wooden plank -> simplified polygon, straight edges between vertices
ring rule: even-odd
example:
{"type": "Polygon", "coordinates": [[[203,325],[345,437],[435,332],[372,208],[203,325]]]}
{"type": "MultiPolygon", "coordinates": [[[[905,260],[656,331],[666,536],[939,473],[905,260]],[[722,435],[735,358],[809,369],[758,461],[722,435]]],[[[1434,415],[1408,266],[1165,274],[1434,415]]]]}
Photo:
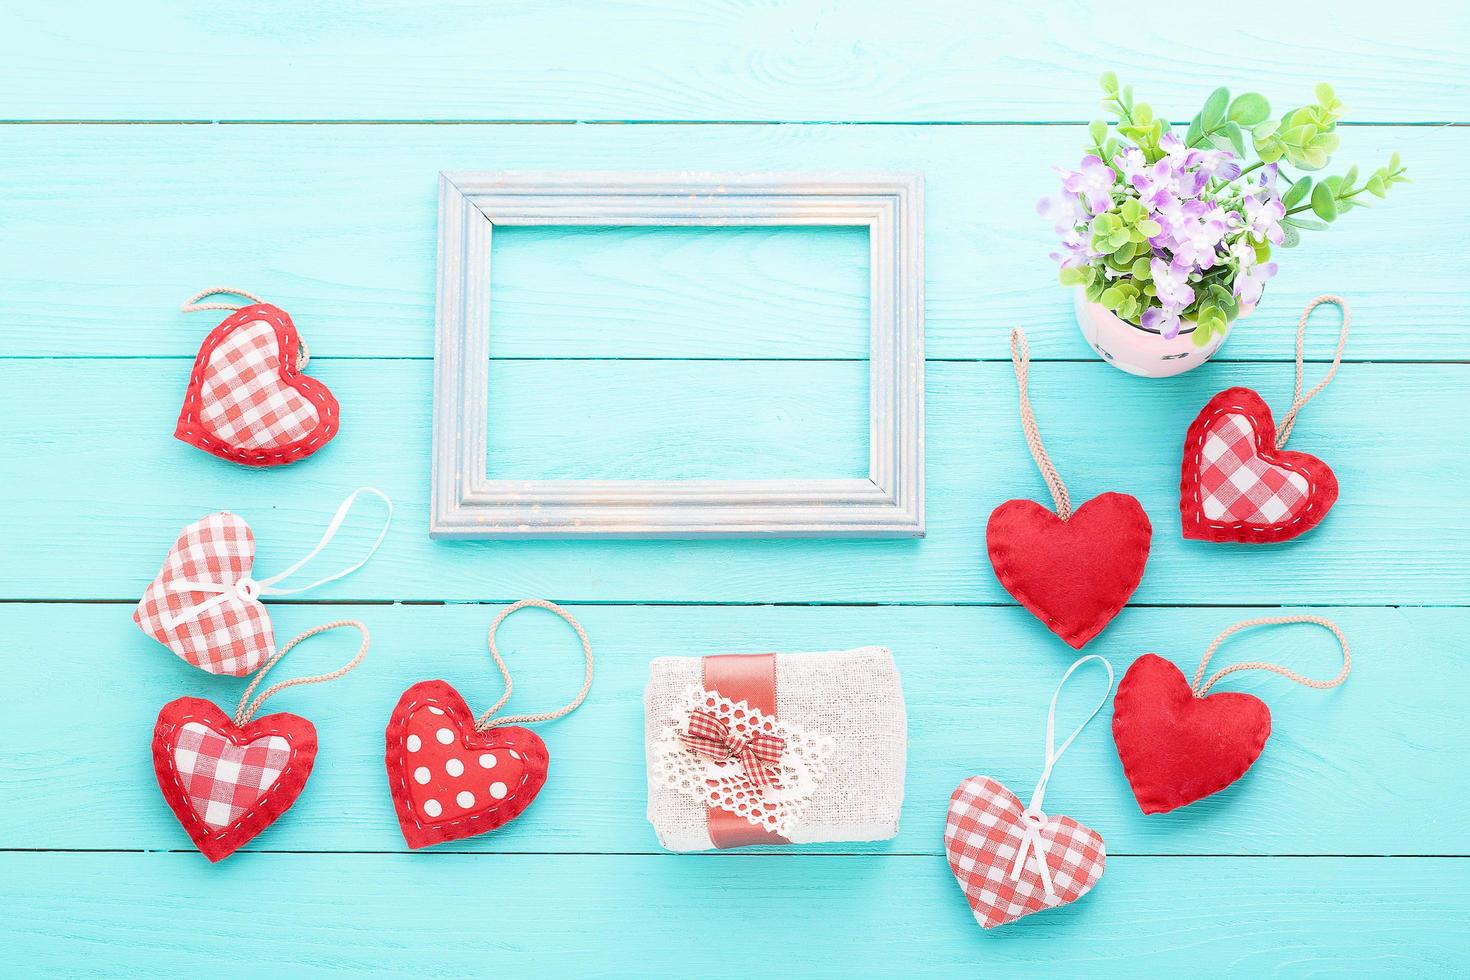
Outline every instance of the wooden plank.
{"type": "MultiPolygon", "coordinates": [[[[320,454],[284,470],[250,471],[215,459],[170,438],[188,365],[185,361],[0,361],[0,417],[13,420],[0,444],[0,469],[23,477],[0,482],[0,535],[12,560],[0,562],[0,598],[126,598],[139,596],[179,528],[216,508],[244,513],[256,528],[262,569],[282,567],[310,547],[340,497],[361,484],[380,486],[399,503],[396,524],[379,555],[362,571],[318,594],[318,598],[445,599],[516,598],[528,592],[581,601],[804,602],[1008,602],[983,555],[983,528],[992,508],[1009,497],[1047,498],[1019,430],[1009,363],[931,363],[928,375],[928,538],[922,541],[861,541],[432,543],[427,537],[430,362],[424,361],[325,361],[311,370],[337,393],[345,420],[340,436],[320,454]]],[[[1210,395],[1229,384],[1251,385],[1280,410],[1290,393],[1287,365],[1215,365],[1168,382],[1144,383],[1096,362],[1048,365],[1034,372],[1033,399],[1049,447],[1076,500],[1119,488],[1139,495],[1156,528],[1149,570],[1134,600],[1143,603],[1279,603],[1462,604],[1470,602],[1470,540],[1459,489],[1470,483],[1470,458],[1447,450],[1444,437],[1470,428],[1461,366],[1351,364],[1303,414],[1290,446],[1318,454],[1336,468],[1343,496],[1322,526],[1293,543],[1263,548],[1182,541],[1177,518],[1178,461],[1185,427],[1210,395]]],[[[651,439],[685,400],[637,405],[614,391],[694,391],[717,365],[682,362],[617,362],[617,373],[587,362],[515,362],[496,369],[530,404],[560,406],[568,475],[609,470],[597,440],[624,447],[619,430],[646,425],[651,439]]],[[[768,447],[792,437],[781,466],[826,458],[822,444],[854,446],[848,415],[826,402],[841,396],[847,363],[813,363],[783,377],[798,390],[771,391],[780,365],[751,362],[741,367],[752,384],[727,386],[722,410],[754,431],[745,441],[768,447]]],[[[551,464],[558,446],[538,436],[553,417],[529,410],[509,413],[506,466],[513,472],[551,464]]],[[[635,465],[674,472],[693,463],[655,461],[653,447],[635,465]]],[[[708,459],[722,461],[731,450],[708,448],[708,459]]]]}
{"type": "MultiPolygon", "coordinates": [[[[598,660],[592,697],[573,717],[539,727],[553,758],[551,779],[527,816],[490,835],[452,845],[449,850],[517,852],[659,852],[647,821],[642,692],[651,658],[760,650],[822,650],[886,643],[898,661],[910,721],[906,801],[898,839],[874,845],[829,845],[812,850],[939,855],[948,794],[967,775],[990,773],[1025,797],[1039,775],[1047,701],[1073,653],[1017,608],[888,608],[577,606],[598,660]]],[[[1333,692],[1312,691],[1261,672],[1234,674],[1220,689],[1252,692],[1270,705],[1274,734],[1248,776],[1226,792],[1169,815],[1141,815],[1121,775],[1105,709],[1055,769],[1046,807],[1098,827],[1114,854],[1470,854],[1470,838],[1456,808],[1470,793],[1470,732],[1459,722],[1470,688],[1464,651],[1444,640],[1470,631],[1470,609],[1327,609],[1354,643],[1354,675],[1333,692]]],[[[189,842],[160,799],[146,746],[157,710],[177,695],[207,696],[231,712],[245,682],[207,675],[183,663],[132,626],[127,605],[0,605],[0,635],[7,637],[0,682],[9,694],[0,730],[8,761],[0,773],[0,840],[6,848],[187,849],[189,842]],[[58,697],[87,721],[83,735],[58,737],[58,697]]],[[[282,692],[265,709],[301,713],[318,727],[321,753],[300,804],[250,846],[269,851],[404,851],[383,775],[383,732],[391,706],[410,682],[442,676],[482,709],[501,692],[484,648],[484,632],[498,605],[274,607],[281,641],[302,629],[341,617],[359,617],[371,628],[375,645],[358,671],[334,684],[282,692]]],[[[516,681],[512,712],[545,710],[563,702],[580,677],[577,640],[556,618],[531,610],[507,620],[499,639],[516,681]]],[[[1258,609],[1130,609],[1089,649],[1109,657],[1120,674],[1139,653],[1156,650],[1190,673],[1214,635],[1258,609]]],[[[1269,659],[1318,677],[1335,674],[1339,655],[1331,637],[1312,626],[1245,633],[1221,649],[1219,664],[1269,659]]],[[[357,637],[345,631],[307,643],[277,667],[277,679],[329,670],[352,655],[357,637]]],[[[1100,674],[1079,674],[1061,699],[1057,724],[1068,730],[1096,700],[1100,674]]]]}
{"type": "Polygon", "coordinates": [[[1191,17],[1134,18],[1123,32],[1107,8],[1054,2],[979,10],[948,0],[908,3],[899,15],[883,3],[831,5],[666,0],[477,6],[448,1],[375,3],[370,18],[340,7],[267,0],[230,16],[184,10],[157,0],[136,5],[30,6],[8,16],[9,55],[0,71],[7,119],[412,119],[914,121],[1076,120],[1094,113],[1097,72],[1109,66],[1125,70],[1143,98],[1186,120],[1216,83],[1255,86],[1285,105],[1310,99],[1314,82],[1333,81],[1360,119],[1402,121],[1464,120],[1470,92],[1464,46],[1466,15],[1459,5],[1414,0],[1394,6],[1391,16],[1366,0],[1279,4],[1265,27],[1246,18],[1213,17],[1206,31],[1191,17]]]}
{"type": "MultiPolygon", "coordinates": [[[[0,173],[7,234],[0,237],[5,356],[191,356],[216,317],[176,312],[193,290],[222,282],[265,294],[292,313],[318,357],[419,357],[432,355],[436,173],[442,169],[701,169],[922,171],[926,176],[927,353],[930,358],[1006,358],[1009,328],[1026,325],[1036,358],[1095,358],[1075,327],[1068,293],[1055,284],[1051,225],[1033,213],[1035,200],[1056,190],[1050,164],[1075,164],[1085,137],[1079,127],[423,126],[17,126],[6,128],[7,164],[0,173]]],[[[588,243],[549,233],[511,235],[493,309],[497,357],[856,358],[867,356],[865,265],[860,250],[820,232],[746,230],[727,234],[608,234],[588,243]]],[[[1373,166],[1400,149],[1416,179],[1375,210],[1356,212],[1288,254],[1261,310],[1242,325],[1220,356],[1227,360],[1290,359],[1294,322],[1305,300],[1324,290],[1346,294],[1355,305],[1356,329],[1347,354],[1355,360],[1470,360],[1462,281],[1442,256],[1470,252],[1470,227],[1442,203],[1455,197],[1461,160],[1470,154],[1470,129],[1367,128],[1344,131],[1341,159],[1373,166]]],[[[1313,337],[1316,358],[1331,351],[1329,330],[1313,337]]]]}
{"type": "Polygon", "coordinates": [[[764,972],[807,977],[970,975],[977,966],[1061,976],[1120,974],[1267,976],[1319,972],[1333,976],[1410,977],[1459,975],[1470,953],[1463,891],[1470,882],[1470,862],[1462,860],[1294,860],[1113,858],[1095,892],[1071,906],[983,935],[939,859],[720,858],[250,855],[213,868],[194,855],[126,854],[60,855],[0,854],[0,894],[8,911],[0,927],[10,969],[22,975],[192,975],[207,961],[212,976],[321,975],[673,976],[750,977],[747,943],[731,940],[732,920],[758,938],[764,972]]]}

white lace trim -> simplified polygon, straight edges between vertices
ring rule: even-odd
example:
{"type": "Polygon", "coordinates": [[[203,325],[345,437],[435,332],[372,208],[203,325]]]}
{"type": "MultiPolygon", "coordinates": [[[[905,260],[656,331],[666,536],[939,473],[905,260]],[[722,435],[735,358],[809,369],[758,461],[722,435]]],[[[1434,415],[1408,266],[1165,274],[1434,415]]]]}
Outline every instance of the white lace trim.
{"type": "Polygon", "coordinates": [[[827,763],[835,747],[832,737],[810,733],[751,708],[745,701],[736,702],[692,684],[680,692],[677,708],[659,730],[654,743],[653,764],[665,786],[708,807],[717,807],[738,814],[752,824],[787,837],[815,790],[827,775],[827,763]],[[715,762],[688,750],[679,739],[679,731],[686,730],[692,712],[701,709],[719,718],[741,740],[759,731],[785,739],[779,770],[780,788],[760,789],[751,783],[739,761],[715,762]]]}

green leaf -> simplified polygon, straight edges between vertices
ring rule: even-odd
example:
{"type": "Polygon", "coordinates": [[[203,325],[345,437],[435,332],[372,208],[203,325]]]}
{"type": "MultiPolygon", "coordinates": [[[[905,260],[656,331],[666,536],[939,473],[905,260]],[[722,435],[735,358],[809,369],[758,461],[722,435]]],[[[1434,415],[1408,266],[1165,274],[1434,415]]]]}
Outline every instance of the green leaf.
{"type": "Polygon", "coordinates": [[[1227,88],[1221,87],[1213,91],[1207,99],[1201,112],[1203,128],[1207,131],[1214,131],[1226,120],[1229,103],[1229,93],[1227,88]]]}
{"type": "Polygon", "coordinates": [[[1284,227],[1289,227],[1301,230],[1319,231],[1328,229],[1328,223],[1316,219],[1299,216],[1294,216],[1283,219],[1282,223],[1284,227]]]}
{"type": "Polygon", "coordinates": [[[1111,71],[1106,71],[1100,77],[1100,83],[1103,90],[1110,95],[1115,94],[1118,90],[1119,83],[1117,75],[1111,71]]]}
{"type": "Polygon", "coordinates": [[[1202,322],[1198,322],[1194,331],[1190,334],[1193,344],[1197,347],[1203,347],[1207,345],[1212,338],[1213,330],[1202,322]]]}
{"type": "Polygon", "coordinates": [[[1282,203],[1288,210],[1300,203],[1312,189],[1313,181],[1311,177],[1304,175],[1282,195],[1282,203]]]}
{"type": "Polygon", "coordinates": [[[1252,127],[1252,135],[1254,140],[1259,141],[1263,141],[1276,134],[1279,129],[1281,124],[1281,120],[1269,120],[1252,127]]]}
{"type": "Polygon", "coordinates": [[[1227,121],[1220,129],[1227,138],[1237,157],[1244,157],[1246,153],[1242,131],[1239,125],[1233,121],[1227,121]]]}
{"type": "Polygon", "coordinates": [[[1243,93],[1231,102],[1228,111],[1228,118],[1240,126],[1247,127],[1255,126],[1268,118],[1270,114],[1269,104],[1264,97],[1256,93],[1243,93]]]}
{"type": "Polygon", "coordinates": [[[1315,88],[1315,94],[1320,105],[1328,107],[1338,103],[1332,86],[1326,83],[1319,83],[1315,88]]]}
{"type": "Polygon", "coordinates": [[[1133,116],[1135,123],[1141,126],[1150,124],[1153,120],[1153,113],[1151,107],[1145,103],[1138,103],[1133,109],[1133,116]]]}
{"type": "Polygon", "coordinates": [[[1325,222],[1338,218],[1338,198],[1332,196],[1332,185],[1323,182],[1311,189],[1311,212],[1325,222]]]}
{"type": "Polygon", "coordinates": [[[1193,146],[1203,137],[1204,133],[1202,119],[1201,115],[1197,114],[1191,121],[1188,127],[1185,140],[1186,146],[1193,146]]]}
{"type": "Polygon", "coordinates": [[[1089,135],[1093,143],[1100,146],[1107,137],[1108,129],[1106,122],[1099,119],[1091,122],[1088,128],[1089,135]]]}
{"type": "Polygon", "coordinates": [[[1162,227],[1158,222],[1151,219],[1145,219],[1135,223],[1135,228],[1143,234],[1146,239],[1158,236],[1162,231],[1162,227]]]}
{"type": "Polygon", "coordinates": [[[1386,197],[1386,187],[1384,178],[1376,174],[1366,182],[1366,189],[1375,196],[1381,199],[1386,197]]]}

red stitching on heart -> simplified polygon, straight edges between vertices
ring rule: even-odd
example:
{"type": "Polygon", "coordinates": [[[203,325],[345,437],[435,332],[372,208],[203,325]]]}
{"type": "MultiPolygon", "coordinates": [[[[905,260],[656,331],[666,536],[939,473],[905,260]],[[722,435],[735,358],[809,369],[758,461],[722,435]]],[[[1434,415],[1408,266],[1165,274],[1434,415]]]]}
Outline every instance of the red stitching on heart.
{"type": "Polygon", "coordinates": [[[338,402],[324,384],[301,373],[295,358],[284,354],[298,350],[299,337],[289,315],[273,305],[261,303],[242,308],[225,319],[207,336],[196,357],[175,433],[176,438],[219,457],[252,466],[268,466],[289,463],[309,456],[336,436],[340,423],[338,402]],[[279,353],[279,380],[311,402],[317,411],[318,421],[309,434],[295,441],[275,447],[248,449],[230,444],[205,428],[201,418],[204,378],[215,350],[236,329],[257,321],[268,322],[275,331],[279,353]]]}

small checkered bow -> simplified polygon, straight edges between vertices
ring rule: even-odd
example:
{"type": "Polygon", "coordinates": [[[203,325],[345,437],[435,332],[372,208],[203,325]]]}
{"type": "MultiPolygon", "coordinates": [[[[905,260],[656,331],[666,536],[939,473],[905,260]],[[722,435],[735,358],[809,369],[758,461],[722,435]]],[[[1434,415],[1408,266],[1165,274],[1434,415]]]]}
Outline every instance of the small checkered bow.
{"type": "Polygon", "coordinates": [[[701,711],[693,711],[690,716],[688,730],[679,732],[679,738],[690,751],[719,763],[738,761],[743,767],[748,780],[759,789],[780,788],[778,771],[785,740],[776,736],[758,733],[744,739],[733,734],[728,726],[714,715],[701,711]]]}

